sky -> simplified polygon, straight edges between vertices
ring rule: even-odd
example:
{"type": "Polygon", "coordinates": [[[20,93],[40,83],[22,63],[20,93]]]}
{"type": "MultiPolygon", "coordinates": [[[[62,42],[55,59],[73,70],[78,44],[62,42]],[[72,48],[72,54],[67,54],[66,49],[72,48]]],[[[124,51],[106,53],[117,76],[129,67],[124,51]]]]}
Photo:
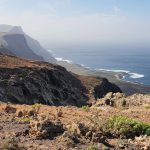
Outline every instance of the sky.
{"type": "Polygon", "coordinates": [[[5,24],[21,26],[25,32],[41,42],[44,46],[48,48],[63,47],[67,47],[76,45],[81,46],[117,45],[148,45],[150,48],[150,0],[0,0],[0,24],[5,24]]]}

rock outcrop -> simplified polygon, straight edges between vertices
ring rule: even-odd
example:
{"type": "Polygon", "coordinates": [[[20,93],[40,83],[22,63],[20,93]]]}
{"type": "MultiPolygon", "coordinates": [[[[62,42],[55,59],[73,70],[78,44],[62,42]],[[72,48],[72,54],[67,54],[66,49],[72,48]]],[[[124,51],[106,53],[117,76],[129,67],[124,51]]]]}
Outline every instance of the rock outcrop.
{"type": "Polygon", "coordinates": [[[0,101],[7,102],[9,101],[15,103],[23,103],[30,104],[39,103],[51,105],[73,105],[80,106],[85,105],[87,100],[86,93],[86,89],[77,78],[74,77],[71,73],[67,72],[65,68],[59,66],[46,63],[42,62],[35,62],[33,63],[29,61],[21,59],[11,56],[1,56],[0,63],[1,61],[0,74],[0,101]],[[10,64],[9,66],[9,62],[10,60],[10,64]]]}
{"type": "Polygon", "coordinates": [[[42,140],[43,139],[52,139],[57,136],[63,134],[64,130],[63,128],[63,124],[59,121],[52,122],[51,120],[46,118],[47,119],[42,119],[38,120],[38,119],[35,121],[31,121],[30,124],[30,136],[36,139],[42,140]]]}
{"type": "MultiPolygon", "coordinates": [[[[64,68],[60,66],[44,62],[36,61],[31,61],[23,59],[18,57],[6,55],[0,55],[0,101],[6,102],[21,103],[30,104],[39,103],[58,106],[59,105],[71,105],[80,106],[87,105],[89,100],[93,95],[93,93],[90,93],[88,85],[92,85],[94,78],[86,77],[82,76],[82,78],[76,77],[78,76],[69,72],[64,68]],[[84,85],[82,80],[85,78],[84,85]],[[85,84],[86,81],[89,84],[85,84]]],[[[113,91],[119,92],[121,90],[116,86],[110,83],[105,79],[96,80],[96,82],[93,86],[93,90],[96,85],[97,94],[104,95],[108,92],[113,91]]]]}
{"type": "Polygon", "coordinates": [[[27,59],[36,60],[42,60],[44,59],[40,56],[36,54],[32,51],[28,45],[24,36],[25,35],[19,34],[7,34],[3,36],[3,38],[7,43],[7,44],[6,48],[16,55],[17,56],[22,57],[27,59]]]}
{"type": "Polygon", "coordinates": [[[91,107],[98,107],[103,106],[105,105],[119,108],[124,107],[128,107],[143,106],[146,108],[148,107],[149,109],[150,105],[150,95],[138,94],[134,94],[130,96],[126,96],[125,94],[121,93],[114,93],[110,92],[106,94],[104,98],[98,99],[98,101],[91,107]]]}
{"type": "Polygon", "coordinates": [[[107,79],[102,79],[102,80],[101,84],[96,86],[94,89],[94,93],[95,99],[103,98],[108,92],[114,92],[112,93],[122,92],[120,88],[116,86],[116,85],[109,82],[108,81],[107,79]]]}

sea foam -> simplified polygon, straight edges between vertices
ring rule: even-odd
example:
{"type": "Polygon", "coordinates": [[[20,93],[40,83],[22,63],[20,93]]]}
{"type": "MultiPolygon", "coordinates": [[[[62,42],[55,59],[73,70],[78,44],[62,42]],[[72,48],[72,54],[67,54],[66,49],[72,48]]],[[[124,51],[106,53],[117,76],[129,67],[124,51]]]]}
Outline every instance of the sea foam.
{"type": "Polygon", "coordinates": [[[141,78],[145,77],[144,76],[143,74],[133,73],[128,73],[130,74],[130,78],[136,79],[141,78]]]}
{"type": "Polygon", "coordinates": [[[123,78],[125,78],[125,76],[129,76],[129,78],[138,79],[138,78],[142,78],[146,77],[142,74],[136,73],[131,72],[127,70],[118,70],[104,69],[94,69],[98,71],[110,72],[119,73],[123,73],[123,75],[124,73],[123,78]]]}
{"type": "Polygon", "coordinates": [[[73,62],[69,60],[61,58],[54,58],[58,61],[61,61],[66,62],[70,64],[74,63],[73,62]]]}
{"type": "Polygon", "coordinates": [[[122,73],[130,73],[130,71],[124,70],[119,70],[107,69],[96,69],[94,70],[101,71],[111,72],[122,73]]]}

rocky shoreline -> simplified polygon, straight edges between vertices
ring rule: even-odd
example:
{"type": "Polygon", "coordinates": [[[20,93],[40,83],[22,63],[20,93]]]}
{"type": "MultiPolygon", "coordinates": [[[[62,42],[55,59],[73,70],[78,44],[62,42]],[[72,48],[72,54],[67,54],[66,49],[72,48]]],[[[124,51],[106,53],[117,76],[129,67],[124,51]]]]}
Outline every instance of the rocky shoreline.
{"type": "Polygon", "coordinates": [[[66,68],[67,70],[80,75],[89,76],[93,76],[102,78],[106,78],[111,82],[119,86],[123,92],[127,95],[131,95],[135,93],[148,94],[150,93],[150,86],[148,85],[146,85],[142,84],[129,81],[124,80],[123,77],[123,76],[128,74],[123,73],[109,72],[107,71],[93,70],[88,69],[90,68],[84,68],[86,67],[76,64],[71,64],[63,61],[59,61],[56,63],[66,68]]]}

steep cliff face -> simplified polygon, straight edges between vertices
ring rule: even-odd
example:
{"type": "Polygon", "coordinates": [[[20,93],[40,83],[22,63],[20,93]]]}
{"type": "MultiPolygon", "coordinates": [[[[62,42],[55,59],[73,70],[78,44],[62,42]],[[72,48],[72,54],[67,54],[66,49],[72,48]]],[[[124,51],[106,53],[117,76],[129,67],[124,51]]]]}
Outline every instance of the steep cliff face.
{"type": "Polygon", "coordinates": [[[8,49],[17,56],[22,57],[27,59],[38,60],[43,60],[43,58],[42,57],[37,55],[34,53],[33,52],[28,45],[25,39],[24,35],[20,34],[6,34],[8,35],[4,35],[3,38],[7,43],[7,44],[6,48],[8,49]]]}
{"type": "Polygon", "coordinates": [[[27,59],[36,60],[43,60],[52,63],[56,63],[56,61],[49,52],[40,45],[40,43],[29,36],[25,33],[24,32],[20,26],[1,25],[0,25],[0,46],[2,46],[8,49],[17,56],[22,57],[27,59]]]}
{"type": "Polygon", "coordinates": [[[60,66],[44,62],[36,61],[31,61],[23,59],[18,57],[5,55],[0,55],[0,101],[17,103],[26,104],[42,103],[43,104],[59,106],[60,105],[69,105],[80,106],[87,105],[89,99],[93,97],[93,92],[90,92],[90,89],[96,87],[97,91],[100,95],[114,90],[114,92],[118,92],[121,90],[116,86],[108,82],[103,82],[103,80],[98,80],[93,77],[89,77],[79,76],[73,74],[69,72],[64,68],[60,66]]]}
{"type": "Polygon", "coordinates": [[[36,40],[35,40],[29,36],[25,34],[24,36],[25,36],[27,43],[34,53],[35,53],[40,56],[42,56],[45,61],[52,63],[56,63],[56,59],[52,56],[50,52],[49,52],[41,46],[39,42],[36,40]]]}
{"type": "Polygon", "coordinates": [[[2,46],[0,46],[0,53],[3,54],[10,55],[14,55],[11,51],[6,48],[5,48],[2,46]]]}

